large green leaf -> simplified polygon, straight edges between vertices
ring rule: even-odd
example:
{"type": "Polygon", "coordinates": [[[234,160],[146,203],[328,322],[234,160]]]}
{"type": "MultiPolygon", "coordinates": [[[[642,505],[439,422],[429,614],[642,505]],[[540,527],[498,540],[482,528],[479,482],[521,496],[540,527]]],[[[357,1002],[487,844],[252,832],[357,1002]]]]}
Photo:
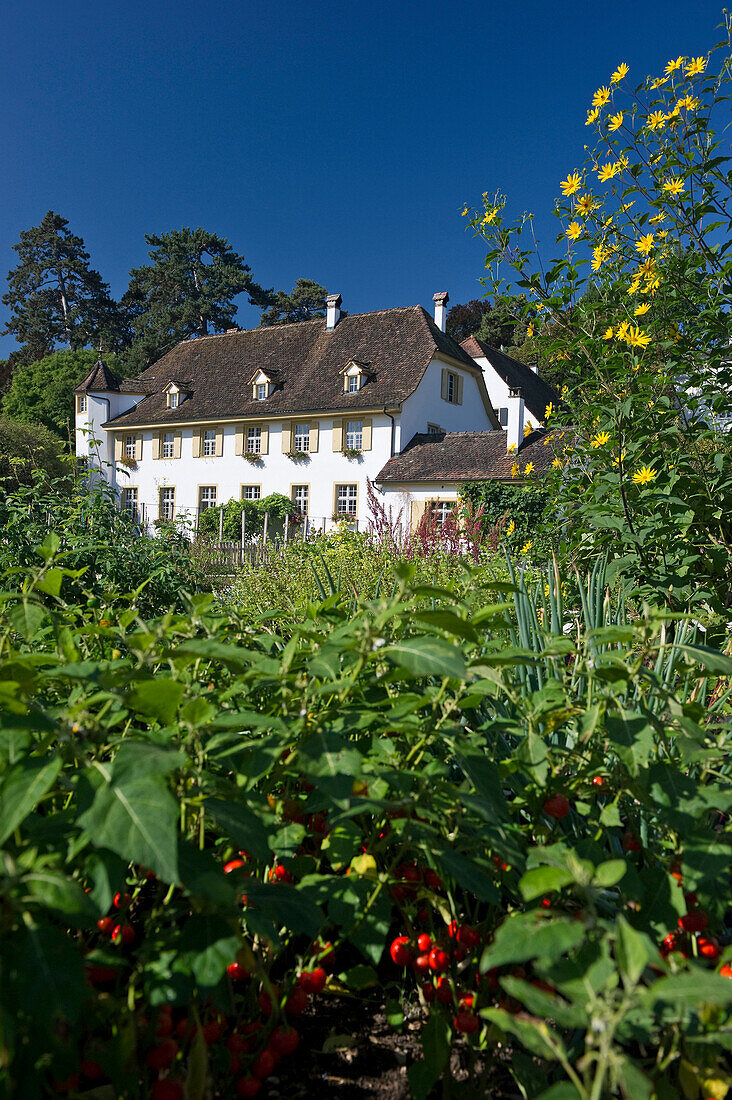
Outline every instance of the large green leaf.
{"type": "Polygon", "coordinates": [[[584,928],[579,922],[562,919],[545,919],[533,913],[511,916],[499,927],[493,943],[484,950],[480,965],[481,972],[510,963],[524,962],[530,959],[553,960],[574,949],[584,938],[584,928]]]}
{"type": "MultiPolygon", "coordinates": [[[[270,846],[268,842],[268,825],[241,801],[224,800],[215,798],[206,798],[204,805],[206,811],[229,836],[237,846],[265,861],[270,857],[270,846]]],[[[272,815],[268,815],[271,822],[272,815]]]]}
{"type": "Polygon", "coordinates": [[[653,983],[642,995],[644,1003],[666,1002],[675,1004],[679,1008],[699,1009],[703,1005],[725,1005],[732,1004],[732,981],[713,972],[695,968],[693,972],[664,977],[653,983]]]}
{"type": "Polygon", "coordinates": [[[460,648],[440,638],[423,636],[404,640],[380,650],[381,655],[388,657],[392,662],[418,677],[436,676],[457,679],[464,679],[466,675],[466,664],[460,648]]]}
{"type": "Polygon", "coordinates": [[[155,679],[138,681],[126,698],[126,703],[131,709],[144,716],[156,719],[164,725],[171,723],[175,717],[179,705],[185,689],[183,684],[168,677],[156,676],[155,679]]]}
{"type": "Polygon", "coordinates": [[[177,843],[178,807],[163,779],[154,775],[127,776],[120,782],[115,782],[107,765],[96,764],[97,769],[102,773],[103,781],[97,788],[91,806],[79,817],[79,824],[85,829],[96,846],[109,849],[127,860],[142,864],[151,869],[166,883],[178,882],[177,843]]]}
{"type": "Polygon", "coordinates": [[[227,966],[235,960],[237,950],[241,944],[240,936],[230,923],[218,916],[203,914],[193,914],[185,923],[178,945],[179,956],[173,969],[192,972],[197,982],[204,986],[209,987],[216,985],[225,972],[227,966]]]}
{"type": "Polygon", "coordinates": [[[25,759],[7,771],[0,786],[0,845],[7,839],[31,812],[52,786],[60,771],[62,764],[60,756],[52,759],[34,757],[25,759]]]}

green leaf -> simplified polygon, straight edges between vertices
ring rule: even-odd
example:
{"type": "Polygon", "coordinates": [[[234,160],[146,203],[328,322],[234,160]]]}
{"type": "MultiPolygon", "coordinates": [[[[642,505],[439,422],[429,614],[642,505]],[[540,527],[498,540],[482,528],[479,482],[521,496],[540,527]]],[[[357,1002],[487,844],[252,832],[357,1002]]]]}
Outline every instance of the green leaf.
{"type": "Polygon", "coordinates": [[[495,884],[489,876],[474,860],[459,852],[446,848],[434,850],[436,857],[444,872],[454,878],[459,885],[480,900],[497,904],[500,900],[500,894],[495,884]]]}
{"type": "Polygon", "coordinates": [[[531,869],[524,874],[519,882],[519,888],[525,901],[530,901],[540,896],[560,889],[574,880],[572,875],[566,870],[550,866],[542,866],[531,869]]]}
{"type": "Polygon", "coordinates": [[[4,843],[7,839],[31,812],[52,786],[60,771],[62,764],[60,756],[50,760],[34,757],[25,759],[6,772],[0,788],[0,844],[4,843]]]}
{"type": "Polygon", "coordinates": [[[24,927],[16,934],[7,938],[4,977],[9,986],[9,992],[16,1007],[31,1016],[38,1028],[45,1031],[53,1027],[59,1012],[72,1022],[76,1019],[87,993],[83,972],[83,960],[72,939],[58,928],[47,925],[24,927]]]}
{"type": "Polygon", "coordinates": [[[237,846],[251,853],[260,859],[267,861],[270,855],[270,847],[268,841],[268,826],[242,802],[225,801],[214,798],[207,798],[204,803],[205,810],[228,835],[237,846]]]}
{"type": "Polygon", "coordinates": [[[192,972],[197,982],[205,987],[211,987],[217,984],[225,972],[228,965],[234,961],[241,942],[240,937],[228,922],[219,916],[203,914],[195,914],[187,918],[178,944],[179,956],[173,969],[192,972]]]}
{"type": "Polygon", "coordinates": [[[164,725],[170,724],[174,719],[185,689],[183,684],[168,677],[156,676],[154,680],[146,680],[137,682],[134,688],[127,696],[125,702],[134,711],[147,717],[156,719],[164,725]]]}
{"type": "Polygon", "coordinates": [[[627,984],[636,985],[646,967],[651,963],[656,964],[658,960],[658,950],[651,941],[649,937],[637,931],[627,922],[623,916],[618,916],[616,923],[616,946],[615,951],[622,975],[627,984]]]}
{"type": "Polygon", "coordinates": [[[641,994],[644,1003],[652,1004],[660,1001],[674,1004],[679,1008],[699,1009],[702,1005],[725,1005],[732,1004],[732,981],[716,973],[694,968],[693,972],[661,978],[641,994]]]}
{"type": "Polygon", "coordinates": [[[580,1095],[573,1083],[568,1081],[563,1081],[553,1085],[538,1096],[536,1100],[581,1100],[580,1095]]]}
{"type": "Polygon", "coordinates": [[[704,667],[712,674],[726,676],[732,675],[732,658],[715,649],[706,646],[694,645],[678,645],[679,650],[704,667]]]}
{"type": "Polygon", "coordinates": [[[296,934],[305,934],[314,938],[325,922],[324,914],[306,893],[304,889],[281,883],[259,883],[247,879],[246,890],[248,902],[259,910],[278,927],[284,926],[296,934]]]}
{"type": "Polygon", "coordinates": [[[560,1036],[547,1025],[544,1020],[533,1018],[525,1019],[513,1016],[504,1010],[488,1008],[480,1011],[480,1016],[487,1021],[495,1024],[504,1032],[517,1038],[527,1050],[549,1061],[557,1061],[555,1049],[562,1051],[566,1057],[566,1052],[560,1036]]]}
{"type": "Polygon", "coordinates": [[[644,715],[630,713],[621,715],[607,715],[606,726],[610,739],[620,758],[627,767],[631,775],[637,776],[641,767],[646,765],[654,748],[654,738],[653,729],[644,715]]]}
{"type": "Polygon", "coordinates": [[[436,676],[462,680],[466,675],[466,665],[461,649],[440,638],[423,636],[401,641],[380,651],[380,655],[388,657],[392,662],[418,677],[436,676]]]}
{"type": "Polygon", "coordinates": [[[574,949],[584,939],[584,928],[579,922],[562,919],[543,919],[532,912],[508,917],[499,928],[492,944],[485,948],[480,963],[481,972],[510,963],[523,962],[535,958],[545,961],[551,961],[574,949]]]}
{"type": "Polygon", "coordinates": [[[627,862],[623,859],[614,859],[602,863],[596,867],[593,877],[593,885],[603,888],[609,888],[621,881],[625,874],[627,869],[627,862]]]}
{"type": "Polygon", "coordinates": [[[500,978],[500,983],[507,993],[523,1003],[531,1013],[541,1018],[550,1018],[562,1027],[573,1029],[587,1027],[588,1017],[584,1007],[578,1004],[571,1004],[555,994],[551,994],[529,982],[508,975],[500,978]]]}
{"type": "Polygon", "coordinates": [[[44,607],[25,598],[22,602],[18,603],[10,609],[7,616],[11,629],[22,635],[26,641],[30,641],[38,632],[48,618],[48,613],[44,607]]]}
{"type": "Polygon", "coordinates": [[[65,923],[79,927],[90,927],[97,918],[101,915],[78,883],[62,874],[45,870],[37,870],[25,876],[24,883],[30,895],[65,923]]]}
{"type": "Polygon", "coordinates": [[[414,1063],[408,1070],[408,1078],[411,1091],[416,1100],[426,1100],[435,1085],[439,1080],[448,1064],[450,1051],[447,1022],[440,1013],[432,1013],[424,1027],[422,1035],[423,1061],[414,1063]]]}
{"type": "Polygon", "coordinates": [[[129,861],[140,863],[154,871],[166,883],[178,882],[177,843],[178,806],[163,780],[156,776],[141,775],[136,778],[126,778],[120,783],[114,782],[106,766],[96,764],[97,769],[102,773],[104,781],[96,790],[91,806],[80,816],[79,823],[88,833],[93,843],[98,847],[110,849],[129,861]]]}

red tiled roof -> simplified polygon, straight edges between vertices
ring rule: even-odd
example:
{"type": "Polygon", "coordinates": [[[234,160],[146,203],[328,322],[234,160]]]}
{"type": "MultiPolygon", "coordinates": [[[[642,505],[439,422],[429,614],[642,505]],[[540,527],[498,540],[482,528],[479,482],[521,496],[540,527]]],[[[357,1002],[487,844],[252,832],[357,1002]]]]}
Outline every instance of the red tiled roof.
{"type": "Polygon", "coordinates": [[[416,434],[401,453],[389,459],[375,479],[378,483],[428,481],[457,481],[511,479],[511,468],[517,461],[522,474],[528,462],[533,462],[534,466],[531,476],[540,475],[550,467],[555,454],[551,443],[544,442],[547,437],[545,431],[537,430],[526,437],[515,454],[507,454],[506,431],[492,431],[416,434]]]}

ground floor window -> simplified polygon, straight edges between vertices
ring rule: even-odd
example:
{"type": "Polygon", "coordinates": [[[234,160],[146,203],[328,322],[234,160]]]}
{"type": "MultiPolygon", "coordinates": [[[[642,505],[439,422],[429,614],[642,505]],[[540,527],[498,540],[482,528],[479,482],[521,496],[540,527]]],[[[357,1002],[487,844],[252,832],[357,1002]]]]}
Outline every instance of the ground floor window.
{"type": "Polygon", "coordinates": [[[249,427],[247,431],[246,451],[249,453],[253,453],[257,454],[261,453],[261,427],[256,426],[254,427],[249,427]]]}
{"type": "Polygon", "coordinates": [[[216,507],[217,499],[217,490],[215,486],[201,486],[199,490],[199,511],[202,512],[209,508],[216,507]]]}
{"type": "Polygon", "coordinates": [[[309,485],[296,485],[292,487],[292,499],[298,511],[303,515],[308,515],[309,493],[309,485]]]}
{"type": "Polygon", "coordinates": [[[165,487],[160,489],[159,510],[159,517],[163,520],[169,521],[174,518],[175,510],[175,489],[172,487],[165,487]]]}
{"type": "Polygon", "coordinates": [[[138,510],[138,489],[135,487],[128,487],[123,489],[122,494],[122,508],[133,520],[137,520],[138,510]]]}
{"type": "Polygon", "coordinates": [[[357,485],[351,485],[345,484],[336,486],[336,511],[338,515],[351,515],[355,516],[357,511],[357,495],[358,489],[357,485]]]}
{"type": "Polygon", "coordinates": [[[260,485],[242,485],[242,500],[259,500],[261,497],[261,489],[260,485]]]}
{"type": "Polygon", "coordinates": [[[431,501],[427,506],[431,517],[436,517],[438,527],[443,526],[447,519],[454,509],[454,502],[450,501],[431,501]]]}

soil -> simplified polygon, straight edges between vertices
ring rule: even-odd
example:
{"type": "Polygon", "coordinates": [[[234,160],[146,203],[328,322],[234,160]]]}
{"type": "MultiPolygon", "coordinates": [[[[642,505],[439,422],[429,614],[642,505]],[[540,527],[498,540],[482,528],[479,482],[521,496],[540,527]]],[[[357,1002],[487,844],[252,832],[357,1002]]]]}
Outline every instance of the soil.
{"type": "MultiPolygon", "coordinates": [[[[409,1100],[410,1094],[407,1078],[407,1067],[422,1057],[420,1021],[405,1022],[401,1033],[395,1031],[388,1023],[382,1007],[374,1001],[372,1012],[362,1000],[324,997],[296,1022],[301,1038],[297,1051],[279,1064],[260,1095],[263,1100],[359,1100],[409,1100]]],[[[491,1076],[491,1088],[484,1094],[486,1098],[507,1100],[518,1095],[507,1076],[500,1073],[491,1076]]],[[[459,1054],[454,1054],[451,1068],[454,1078],[462,1078],[459,1054]]],[[[443,1095],[439,1086],[434,1095],[436,1100],[443,1095]]]]}

